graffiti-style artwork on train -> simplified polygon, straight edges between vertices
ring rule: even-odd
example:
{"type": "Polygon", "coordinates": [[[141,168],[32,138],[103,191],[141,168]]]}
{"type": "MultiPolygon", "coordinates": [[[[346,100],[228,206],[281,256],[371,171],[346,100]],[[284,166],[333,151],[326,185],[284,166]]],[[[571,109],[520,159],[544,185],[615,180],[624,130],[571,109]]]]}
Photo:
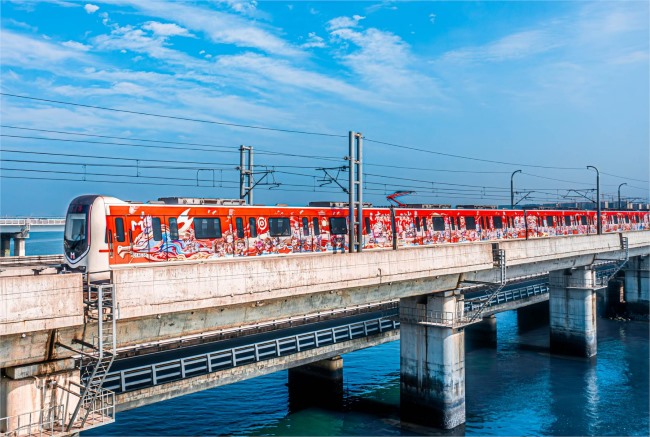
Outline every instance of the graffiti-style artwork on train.
{"type": "MultiPolygon", "coordinates": [[[[94,272],[107,272],[114,266],[142,263],[177,262],[201,260],[213,260],[242,257],[285,256],[322,253],[341,253],[349,250],[349,233],[348,209],[339,207],[233,206],[167,203],[159,202],[148,204],[127,202],[105,196],[82,196],[72,201],[68,211],[69,226],[85,227],[77,232],[77,241],[65,235],[64,251],[67,265],[73,269],[89,268],[94,272]]],[[[507,239],[551,238],[578,235],[595,234],[597,229],[596,212],[589,210],[511,210],[485,209],[385,208],[368,207],[363,210],[361,239],[364,250],[388,250],[397,248],[496,241],[507,239]]],[[[601,212],[603,232],[650,230],[650,213],[646,211],[610,211],[601,212]]]]}

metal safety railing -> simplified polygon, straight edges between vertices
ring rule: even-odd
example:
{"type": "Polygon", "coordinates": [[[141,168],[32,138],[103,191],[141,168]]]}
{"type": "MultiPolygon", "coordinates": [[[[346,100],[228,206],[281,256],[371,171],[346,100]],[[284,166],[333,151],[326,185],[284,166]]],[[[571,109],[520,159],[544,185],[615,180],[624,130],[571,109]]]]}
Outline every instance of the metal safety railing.
{"type": "MultiPolygon", "coordinates": [[[[487,308],[539,295],[548,294],[549,290],[549,287],[547,283],[541,283],[510,290],[503,290],[496,294],[485,306],[487,308]]],[[[482,304],[488,300],[489,296],[485,295],[477,298],[469,299],[464,301],[465,313],[471,313],[480,309],[482,304]]]]}
{"type": "Polygon", "coordinates": [[[466,325],[470,322],[470,318],[462,311],[447,311],[449,312],[427,310],[424,306],[415,308],[411,307],[404,307],[400,308],[400,321],[416,324],[423,324],[448,327],[453,328],[460,327],[466,325]]]}
{"type": "Polygon", "coordinates": [[[109,373],[104,381],[104,387],[119,393],[149,387],[182,379],[197,376],[293,354],[304,351],[385,332],[395,330],[399,327],[399,322],[385,318],[379,318],[281,338],[228,349],[191,356],[109,373]]]}
{"type": "Polygon", "coordinates": [[[8,417],[0,418],[0,437],[40,436],[50,436],[65,431],[64,410],[64,405],[55,406],[36,411],[8,417]]]}

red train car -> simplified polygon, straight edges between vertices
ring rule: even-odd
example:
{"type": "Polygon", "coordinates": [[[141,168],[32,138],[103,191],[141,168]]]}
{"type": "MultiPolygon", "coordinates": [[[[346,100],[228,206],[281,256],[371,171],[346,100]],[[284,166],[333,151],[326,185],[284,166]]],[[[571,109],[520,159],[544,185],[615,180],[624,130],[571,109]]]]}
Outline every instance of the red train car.
{"type": "MultiPolygon", "coordinates": [[[[171,199],[150,203],[126,202],[115,198],[95,195],[77,197],[69,205],[64,236],[64,251],[67,265],[72,269],[88,272],[90,280],[106,279],[111,266],[126,264],[229,258],[233,257],[341,252],[348,248],[348,209],[343,207],[317,206],[299,207],[277,206],[247,206],[238,201],[227,202],[207,199],[171,199]]],[[[591,211],[466,209],[389,208],[364,208],[362,242],[364,250],[379,250],[400,247],[559,236],[596,233],[596,213],[591,211]]],[[[648,212],[607,211],[602,214],[604,233],[650,228],[648,212]]]]}

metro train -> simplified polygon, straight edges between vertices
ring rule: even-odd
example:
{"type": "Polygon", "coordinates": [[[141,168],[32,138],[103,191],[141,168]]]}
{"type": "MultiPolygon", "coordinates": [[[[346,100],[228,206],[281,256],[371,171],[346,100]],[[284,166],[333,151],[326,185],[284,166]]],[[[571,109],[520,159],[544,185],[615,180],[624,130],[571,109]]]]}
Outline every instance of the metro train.
{"type": "MultiPolygon", "coordinates": [[[[348,210],[346,204],[313,203],[308,206],[249,206],[238,200],[228,201],[217,199],[165,198],[150,203],[137,203],[99,195],[86,195],[75,198],[68,207],[64,235],[64,252],[68,270],[87,273],[90,281],[108,279],[111,267],[139,263],[180,262],[241,257],[345,252],[348,247],[348,210]]],[[[362,218],[362,250],[378,250],[404,247],[563,236],[597,233],[596,212],[585,210],[461,209],[428,208],[423,206],[412,205],[408,207],[364,207],[362,218]]],[[[607,211],[601,213],[602,229],[604,233],[650,229],[650,213],[646,211],[607,211]]]]}

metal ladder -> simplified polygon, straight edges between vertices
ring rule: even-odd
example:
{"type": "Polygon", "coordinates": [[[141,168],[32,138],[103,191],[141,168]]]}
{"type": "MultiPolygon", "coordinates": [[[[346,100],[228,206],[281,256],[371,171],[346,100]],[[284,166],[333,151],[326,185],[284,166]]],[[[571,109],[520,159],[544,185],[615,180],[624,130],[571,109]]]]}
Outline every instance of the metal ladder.
{"type": "Polygon", "coordinates": [[[621,248],[624,252],[624,259],[619,259],[617,264],[613,271],[606,277],[601,278],[601,284],[607,285],[610,280],[614,278],[617,273],[625,266],[629,259],[629,252],[628,237],[624,237],[621,233],[620,238],[621,248]]]}
{"type": "Polygon", "coordinates": [[[493,259],[495,267],[499,267],[499,281],[497,286],[471,317],[468,322],[468,325],[476,321],[490,304],[497,294],[505,287],[507,282],[506,275],[506,257],[505,250],[501,249],[497,246],[493,248],[493,259]]]}
{"type": "Polygon", "coordinates": [[[116,317],[114,289],[112,284],[90,284],[84,294],[85,318],[83,340],[72,340],[81,346],[81,350],[74,350],[81,354],[81,382],[83,388],[80,395],[80,399],[71,416],[67,428],[68,432],[74,427],[83,427],[91,411],[95,410],[94,406],[101,392],[102,385],[115,357],[116,351],[116,340],[115,333],[116,317]],[[97,331],[92,333],[91,341],[87,342],[88,326],[93,323],[97,323],[97,331]],[[81,423],[75,423],[79,417],[81,423]]]}

